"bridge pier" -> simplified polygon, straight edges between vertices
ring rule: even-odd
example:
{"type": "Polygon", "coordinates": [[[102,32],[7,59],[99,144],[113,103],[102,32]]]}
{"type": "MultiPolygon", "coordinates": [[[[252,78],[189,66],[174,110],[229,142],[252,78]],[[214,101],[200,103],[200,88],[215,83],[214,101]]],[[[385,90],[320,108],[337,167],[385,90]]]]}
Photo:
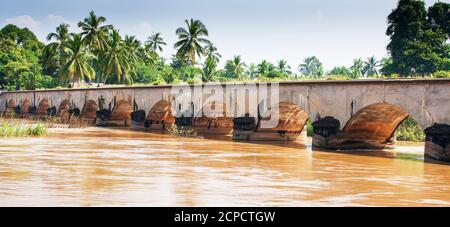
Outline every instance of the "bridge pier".
{"type": "Polygon", "coordinates": [[[313,121],[314,133],[312,143],[314,147],[329,149],[336,149],[338,148],[337,139],[338,134],[340,131],[340,121],[332,117],[326,117],[314,122],[313,121]]]}
{"type": "Polygon", "coordinates": [[[444,124],[436,124],[430,127],[425,130],[426,135],[425,150],[425,158],[427,158],[442,161],[450,162],[450,125],[444,124]]]}

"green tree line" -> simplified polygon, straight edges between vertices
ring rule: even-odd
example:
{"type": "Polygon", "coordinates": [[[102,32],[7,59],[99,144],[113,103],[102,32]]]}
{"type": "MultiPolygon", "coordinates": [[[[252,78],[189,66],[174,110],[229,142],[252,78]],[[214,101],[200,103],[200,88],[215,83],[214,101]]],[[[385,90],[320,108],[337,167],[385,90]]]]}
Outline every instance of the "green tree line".
{"type": "Polygon", "coordinates": [[[92,12],[84,19],[78,23],[81,33],[72,33],[68,24],[62,24],[47,36],[47,45],[39,41],[33,33],[26,28],[21,29],[14,25],[7,25],[0,30],[0,87],[8,90],[53,88],[57,87],[98,86],[105,84],[158,84],[196,83],[216,81],[240,81],[255,80],[262,81],[316,79],[354,79],[374,77],[388,77],[392,78],[425,76],[442,77],[450,77],[450,46],[448,42],[450,35],[450,8],[448,3],[438,2],[426,9],[424,1],[414,0],[399,0],[397,7],[387,16],[388,26],[386,33],[391,39],[387,47],[389,56],[380,60],[373,56],[355,59],[351,66],[337,66],[326,72],[319,59],[315,56],[306,57],[298,66],[293,68],[283,59],[273,63],[266,60],[256,63],[247,63],[239,54],[224,62],[224,68],[218,68],[222,57],[209,37],[209,31],[202,21],[193,19],[185,20],[184,25],[174,30],[178,39],[172,46],[178,51],[169,60],[161,57],[161,53],[168,45],[160,33],[152,33],[145,42],[141,42],[134,36],[128,35],[122,36],[114,26],[107,23],[107,19],[92,12]]]}

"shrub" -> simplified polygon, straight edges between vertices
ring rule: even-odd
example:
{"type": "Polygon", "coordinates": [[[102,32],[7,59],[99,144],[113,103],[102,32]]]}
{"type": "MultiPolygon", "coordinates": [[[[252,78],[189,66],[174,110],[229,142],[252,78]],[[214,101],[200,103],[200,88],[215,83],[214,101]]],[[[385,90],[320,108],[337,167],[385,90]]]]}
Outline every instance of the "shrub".
{"type": "Polygon", "coordinates": [[[423,142],[425,139],[425,134],[422,129],[418,126],[417,122],[412,119],[413,118],[407,117],[402,123],[397,130],[397,140],[402,141],[423,142]]]}
{"type": "Polygon", "coordinates": [[[5,137],[15,137],[36,136],[40,136],[45,135],[47,134],[47,130],[46,126],[42,125],[43,124],[29,125],[18,124],[12,123],[4,122],[0,124],[0,136],[5,137]]]}

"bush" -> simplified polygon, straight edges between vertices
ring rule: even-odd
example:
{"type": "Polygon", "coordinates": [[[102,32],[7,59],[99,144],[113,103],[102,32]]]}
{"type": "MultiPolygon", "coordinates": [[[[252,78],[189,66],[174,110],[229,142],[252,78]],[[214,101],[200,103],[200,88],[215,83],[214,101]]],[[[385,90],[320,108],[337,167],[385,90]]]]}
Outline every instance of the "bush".
{"type": "Polygon", "coordinates": [[[450,71],[438,71],[434,73],[433,76],[435,78],[450,78],[450,71]]]}
{"type": "Polygon", "coordinates": [[[15,137],[36,136],[40,136],[45,135],[47,134],[47,130],[46,126],[42,125],[43,124],[29,125],[18,124],[12,123],[4,122],[0,124],[0,136],[5,137],[15,137]]]}
{"type": "Polygon", "coordinates": [[[186,130],[181,127],[180,129],[177,125],[173,124],[172,127],[169,128],[168,131],[170,135],[182,137],[198,137],[197,132],[191,129],[192,130],[186,130]]]}
{"type": "Polygon", "coordinates": [[[401,124],[397,130],[397,140],[402,141],[423,142],[425,139],[425,134],[423,130],[418,126],[417,122],[412,119],[413,118],[407,117],[401,124]]]}

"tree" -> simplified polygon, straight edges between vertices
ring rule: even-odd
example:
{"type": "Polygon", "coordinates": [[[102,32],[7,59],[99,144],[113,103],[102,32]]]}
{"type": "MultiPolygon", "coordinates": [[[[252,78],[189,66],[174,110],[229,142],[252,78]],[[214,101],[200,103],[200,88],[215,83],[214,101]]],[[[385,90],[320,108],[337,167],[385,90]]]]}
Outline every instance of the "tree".
{"type": "Polygon", "coordinates": [[[395,73],[405,76],[416,74],[430,74],[440,69],[448,69],[449,46],[446,42],[449,34],[444,32],[448,24],[448,12],[444,12],[446,3],[437,3],[431,7],[428,14],[423,1],[413,0],[400,0],[397,6],[388,17],[388,28],[386,33],[390,38],[390,42],[387,47],[392,59],[392,65],[388,67],[395,73]]]}
{"type": "Polygon", "coordinates": [[[256,65],[252,63],[253,64],[250,64],[248,68],[247,73],[249,77],[249,78],[254,79],[258,76],[258,69],[256,65]]]}
{"type": "Polygon", "coordinates": [[[315,56],[311,56],[304,59],[304,63],[300,64],[299,67],[299,72],[304,75],[307,76],[311,76],[315,78],[318,78],[323,76],[323,68],[322,64],[315,56]]]}
{"type": "Polygon", "coordinates": [[[199,20],[189,19],[191,21],[185,20],[186,26],[187,24],[187,29],[181,27],[176,30],[176,34],[179,40],[175,44],[174,46],[177,50],[177,57],[184,60],[188,61],[191,65],[195,65],[196,61],[196,56],[200,57],[199,58],[205,54],[205,49],[204,45],[207,45],[211,43],[206,37],[208,36],[208,31],[205,25],[199,20]]]}
{"type": "Polygon", "coordinates": [[[219,63],[220,59],[222,56],[217,52],[217,48],[215,46],[214,47],[212,43],[208,43],[206,47],[206,54],[207,58],[211,58],[213,60],[217,63],[219,63]]]}
{"type": "Polygon", "coordinates": [[[375,75],[379,75],[379,71],[378,69],[380,65],[379,61],[373,56],[371,57],[369,57],[365,63],[364,71],[367,78],[368,77],[375,76],[375,75]]]}
{"type": "Polygon", "coordinates": [[[285,60],[279,60],[277,63],[277,70],[282,73],[288,75],[292,73],[290,70],[291,68],[287,63],[285,60]]]}
{"type": "Polygon", "coordinates": [[[441,32],[446,33],[449,38],[450,38],[450,4],[442,2],[436,2],[435,4],[428,9],[427,20],[427,26],[435,32],[441,32]]]}
{"type": "Polygon", "coordinates": [[[148,39],[146,42],[146,45],[148,45],[149,50],[157,52],[158,51],[162,52],[163,50],[163,46],[167,45],[163,40],[162,36],[161,38],[161,33],[153,33],[148,39]]]}
{"type": "Polygon", "coordinates": [[[128,84],[132,83],[130,75],[131,68],[129,60],[129,55],[126,50],[124,42],[119,34],[118,30],[113,30],[111,36],[110,41],[108,44],[108,48],[102,61],[102,71],[105,79],[110,79],[110,82],[119,83],[124,83],[128,84]]]}
{"type": "Polygon", "coordinates": [[[89,63],[91,59],[96,58],[84,45],[81,35],[73,33],[69,36],[71,37],[67,42],[68,49],[67,54],[68,61],[62,68],[59,74],[62,80],[72,84],[72,88],[74,86],[75,82],[79,82],[85,79],[89,80],[95,79],[96,74],[93,68],[89,63]]]}
{"type": "Polygon", "coordinates": [[[47,45],[44,50],[46,59],[46,64],[49,66],[55,66],[59,68],[67,62],[66,55],[67,57],[67,42],[69,39],[69,29],[68,31],[69,25],[64,23],[58,26],[55,33],[51,33],[47,36],[47,40],[50,41],[54,39],[55,41],[47,45]]]}
{"type": "Polygon", "coordinates": [[[107,48],[108,34],[109,30],[113,29],[112,25],[101,25],[106,22],[106,18],[102,16],[98,17],[93,10],[91,11],[88,17],[83,20],[83,21],[78,23],[78,25],[82,30],[81,35],[84,36],[83,40],[88,48],[94,52],[98,52],[96,51],[102,52],[106,50],[107,48]]]}
{"type": "Polygon", "coordinates": [[[214,58],[210,57],[208,57],[203,65],[202,76],[202,81],[205,82],[209,82],[213,81],[213,77],[215,76],[216,72],[217,62],[214,58]]]}
{"type": "Polygon", "coordinates": [[[245,72],[246,65],[245,62],[243,62],[240,55],[236,55],[233,59],[227,61],[225,65],[226,76],[232,78],[240,78],[242,77],[244,72],[245,72]]]}
{"type": "Polygon", "coordinates": [[[5,26],[0,30],[0,40],[4,40],[9,39],[13,41],[18,45],[24,48],[25,49],[30,50],[34,52],[38,55],[44,45],[37,38],[34,33],[29,30],[28,28],[24,28],[22,29],[16,26],[16,25],[9,24],[5,26]]]}
{"type": "Polygon", "coordinates": [[[262,62],[257,65],[257,69],[260,76],[267,76],[271,70],[272,71],[275,67],[275,66],[266,60],[263,60],[262,62]]]}
{"type": "Polygon", "coordinates": [[[353,64],[350,68],[351,72],[350,76],[351,75],[353,79],[356,79],[364,75],[364,61],[360,58],[358,58],[353,60],[353,64]]]}
{"type": "Polygon", "coordinates": [[[344,66],[338,66],[340,67],[335,67],[327,73],[327,74],[331,76],[335,75],[344,76],[351,76],[351,74],[352,74],[350,69],[344,66]]]}

